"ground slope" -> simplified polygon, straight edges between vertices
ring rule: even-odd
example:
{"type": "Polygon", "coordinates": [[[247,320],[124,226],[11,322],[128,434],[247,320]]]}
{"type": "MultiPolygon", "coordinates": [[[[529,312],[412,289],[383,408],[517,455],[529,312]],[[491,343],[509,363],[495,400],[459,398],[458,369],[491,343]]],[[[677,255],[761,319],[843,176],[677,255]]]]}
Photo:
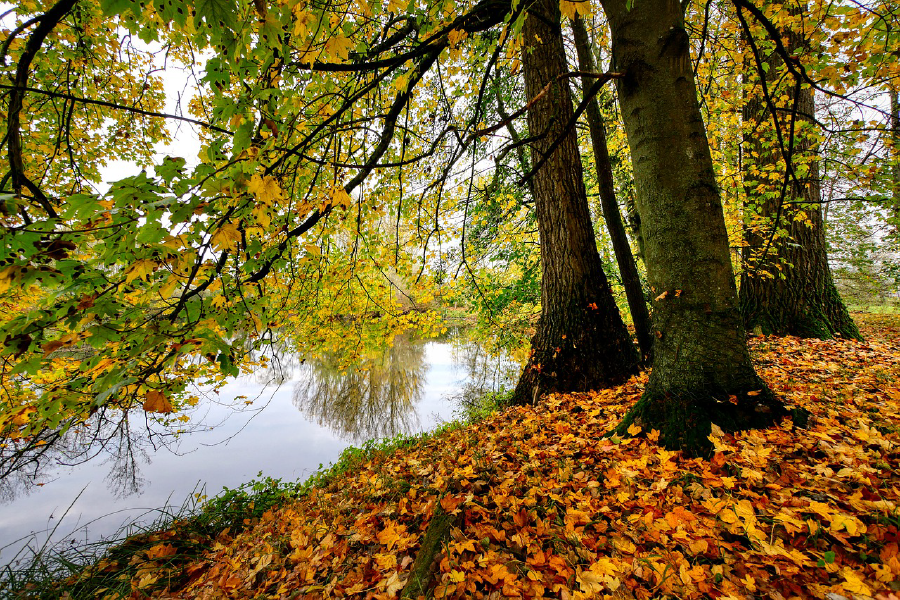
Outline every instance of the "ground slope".
{"type": "MultiPolygon", "coordinates": [[[[156,544],[134,555],[130,575],[134,597],[187,598],[396,598],[404,589],[433,514],[450,515],[449,528],[434,561],[427,595],[440,598],[808,598],[889,597],[900,589],[900,332],[897,318],[862,319],[867,342],[756,337],[750,341],[758,370],[771,388],[791,405],[807,409],[812,415],[806,430],[787,420],[779,427],[737,435],[713,435],[716,452],[711,460],[689,459],[657,447],[653,433],[623,440],[603,438],[640,395],[646,377],[637,377],[620,387],[595,393],[550,396],[534,407],[511,409],[389,455],[377,455],[344,476],[290,504],[271,510],[235,538],[225,532],[196,559],[176,561],[175,531],[161,533],[156,544]]],[[[107,563],[99,567],[112,575],[120,565],[107,563]]]]}

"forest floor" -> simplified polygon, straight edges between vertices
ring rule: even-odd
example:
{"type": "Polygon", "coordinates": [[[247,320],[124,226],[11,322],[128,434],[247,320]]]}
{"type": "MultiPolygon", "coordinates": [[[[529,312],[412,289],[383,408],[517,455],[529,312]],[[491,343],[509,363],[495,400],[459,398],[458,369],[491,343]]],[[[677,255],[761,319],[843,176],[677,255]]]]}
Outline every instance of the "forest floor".
{"type": "Polygon", "coordinates": [[[69,582],[70,587],[99,576],[128,585],[133,598],[321,598],[325,597],[396,598],[406,587],[430,522],[443,522],[446,527],[438,536],[426,595],[437,598],[829,598],[897,598],[900,586],[900,316],[857,314],[866,342],[752,337],[753,356],[760,374],[788,405],[802,407],[813,413],[807,429],[795,429],[789,420],[778,427],[734,435],[712,435],[717,453],[709,460],[687,458],[656,446],[654,433],[627,439],[602,439],[640,395],[647,375],[636,377],[623,386],[594,393],[549,396],[536,406],[508,409],[389,453],[372,452],[350,470],[244,524],[243,531],[226,530],[209,540],[197,540],[188,556],[180,525],[148,537],[127,559],[109,557],[69,582]]]}

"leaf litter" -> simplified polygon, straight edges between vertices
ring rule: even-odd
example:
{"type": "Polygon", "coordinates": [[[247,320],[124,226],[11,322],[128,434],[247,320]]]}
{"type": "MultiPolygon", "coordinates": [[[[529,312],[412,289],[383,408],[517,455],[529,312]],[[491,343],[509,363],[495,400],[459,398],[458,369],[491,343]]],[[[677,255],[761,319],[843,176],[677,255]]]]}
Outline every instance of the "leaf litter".
{"type": "Polygon", "coordinates": [[[859,315],[867,342],[751,337],[751,349],[760,375],[789,404],[811,412],[807,429],[795,428],[790,420],[770,429],[725,435],[715,426],[710,436],[716,450],[712,459],[688,458],[657,446],[657,432],[629,432],[637,437],[604,438],[642,393],[646,373],[616,388],[589,393],[547,396],[534,407],[515,407],[389,454],[379,454],[301,498],[270,510],[234,537],[224,530],[198,557],[172,562],[177,529],[159,534],[160,544],[133,556],[140,569],[127,573],[133,598],[396,598],[404,589],[428,524],[437,511],[456,518],[435,559],[429,598],[723,598],[897,599],[900,581],[900,319],[859,315]]]}

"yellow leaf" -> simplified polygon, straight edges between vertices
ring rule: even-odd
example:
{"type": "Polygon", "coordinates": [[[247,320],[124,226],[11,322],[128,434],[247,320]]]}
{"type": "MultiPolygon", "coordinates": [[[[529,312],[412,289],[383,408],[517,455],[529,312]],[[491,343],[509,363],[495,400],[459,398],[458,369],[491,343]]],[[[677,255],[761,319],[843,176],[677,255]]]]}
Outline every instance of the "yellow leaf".
{"type": "Polygon", "coordinates": [[[387,571],[388,570],[396,568],[397,564],[397,558],[395,554],[391,553],[387,554],[378,553],[374,555],[375,561],[379,569],[387,571]]]}
{"type": "Polygon", "coordinates": [[[448,41],[451,48],[455,48],[468,36],[467,32],[462,30],[452,29],[448,35],[448,41]]]}
{"type": "Polygon", "coordinates": [[[156,268],[157,263],[151,260],[145,259],[141,259],[132,264],[126,273],[126,285],[131,283],[134,279],[138,278],[142,279],[156,268]]]}
{"type": "Polygon", "coordinates": [[[465,581],[465,576],[462,572],[455,570],[451,570],[449,577],[450,581],[454,583],[459,583],[465,581]]]}
{"type": "Polygon", "coordinates": [[[560,0],[560,11],[562,15],[570,19],[574,19],[577,14],[577,4],[574,2],[566,0],[560,0]]]}
{"type": "Polygon", "coordinates": [[[591,3],[586,0],[577,0],[573,1],[569,0],[560,0],[560,10],[562,14],[570,19],[574,19],[578,14],[587,15],[591,14],[591,3]]]}
{"type": "Polygon", "coordinates": [[[158,575],[150,573],[144,573],[140,578],[137,583],[137,589],[143,589],[152,585],[158,580],[158,575]]]}
{"type": "Polygon", "coordinates": [[[642,430],[640,426],[633,423],[627,428],[628,435],[635,436],[639,434],[642,430]]]}
{"type": "Polygon", "coordinates": [[[211,242],[214,247],[220,250],[231,248],[241,239],[241,234],[235,225],[231,223],[225,223],[214,233],[211,239],[211,242]]]}
{"type": "Polygon", "coordinates": [[[395,572],[388,579],[383,582],[384,589],[388,594],[393,595],[397,594],[405,587],[406,579],[401,579],[397,572],[395,572]]]}
{"type": "Polygon", "coordinates": [[[309,253],[319,256],[321,255],[321,251],[319,247],[313,244],[305,244],[304,249],[309,253]]]}
{"type": "Polygon", "coordinates": [[[170,413],[174,411],[174,409],[172,405],[165,395],[158,391],[154,390],[149,390],[146,395],[143,404],[143,409],[149,413],[170,413]]]}
{"type": "Polygon", "coordinates": [[[24,271],[24,268],[16,265],[13,265],[0,270],[0,292],[3,292],[12,287],[18,278],[20,273],[24,271]]]}
{"type": "Polygon", "coordinates": [[[343,36],[341,32],[337,32],[329,38],[325,46],[326,51],[332,59],[344,60],[348,59],[351,43],[349,39],[343,36]]]}
{"type": "Polygon", "coordinates": [[[315,18],[313,13],[302,9],[305,3],[298,3],[294,9],[294,19],[295,17],[293,32],[294,37],[302,40],[306,37],[309,30],[312,29],[315,23],[315,18]]]}
{"type": "Polygon", "coordinates": [[[399,540],[402,532],[405,531],[405,526],[400,525],[390,522],[388,522],[384,529],[377,533],[377,539],[381,544],[386,545],[389,551],[399,540]]]}
{"type": "Polygon", "coordinates": [[[146,553],[148,559],[153,560],[175,555],[177,552],[176,548],[170,544],[158,544],[151,547],[146,553]]]}
{"type": "Polygon", "coordinates": [[[700,539],[698,540],[694,540],[689,543],[689,547],[692,554],[696,555],[705,553],[708,549],[708,542],[704,539],[700,539]]]}
{"type": "Polygon", "coordinates": [[[872,596],[872,591],[865,584],[859,575],[853,571],[850,567],[844,567],[841,572],[841,575],[845,578],[845,582],[840,585],[847,591],[851,593],[866,596],[872,596]]]}
{"type": "Polygon", "coordinates": [[[274,177],[268,176],[261,176],[255,173],[248,184],[248,190],[257,200],[267,205],[272,205],[282,197],[282,190],[274,177]]]}
{"type": "Polygon", "coordinates": [[[399,92],[403,92],[407,89],[408,77],[406,74],[402,74],[395,79],[392,85],[399,92]]]}
{"type": "Polygon", "coordinates": [[[352,203],[352,199],[343,187],[339,187],[334,189],[332,192],[330,202],[332,206],[339,206],[344,209],[348,208],[352,203]]]}

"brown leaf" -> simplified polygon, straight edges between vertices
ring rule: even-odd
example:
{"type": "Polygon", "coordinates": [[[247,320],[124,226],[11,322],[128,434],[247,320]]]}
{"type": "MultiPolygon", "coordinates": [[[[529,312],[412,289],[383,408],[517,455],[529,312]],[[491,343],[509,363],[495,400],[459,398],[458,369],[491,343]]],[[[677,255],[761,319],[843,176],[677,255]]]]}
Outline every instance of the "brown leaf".
{"type": "Polygon", "coordinates": [[[147,391],[143,405],[143,409],[147,412],[152,413],[170,413],[174,411],[174,409],[170,401],[161,392],[154,390],[147,391]]]}

